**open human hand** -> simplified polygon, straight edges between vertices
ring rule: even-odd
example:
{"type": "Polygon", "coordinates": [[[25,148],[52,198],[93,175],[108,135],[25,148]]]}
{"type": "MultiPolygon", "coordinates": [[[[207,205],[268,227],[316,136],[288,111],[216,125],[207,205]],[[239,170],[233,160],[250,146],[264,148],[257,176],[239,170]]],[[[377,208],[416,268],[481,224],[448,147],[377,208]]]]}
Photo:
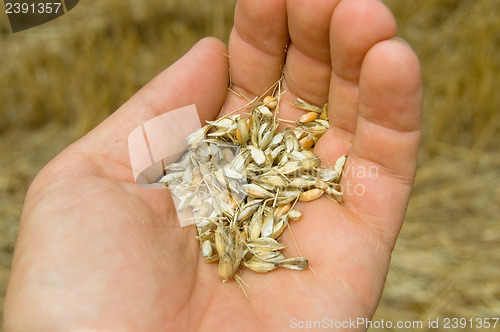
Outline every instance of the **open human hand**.
{"type": "MultiPolygon", "coordinates": [[[[212,38],[202,39],[185,56],[154,79],[105,121],[50,162],[33,181],[26,197],[4,310],[4,331],[83,331],[106,330],[126,331],[251,330],[284,330],[302,322],[328,318],[335,322],[371,317],[376,309],[384,285],[392,250],[403,220],[415,173],[421,123],[422,93],[419,63],[415,53],[403,42],[395,38],[397,25],[390,11],[378,0],[307,1],[299,0],[239,0],[236,7],[235,24],[227,50],[221,42],[212,38]],[[301,206],[304,217],[292,226],[297,244],[314,269],[302,271],[276,270],[266,274],[257,274],[242,268],[241,275],[248,285],[246,299],[235,282],[221,284],[216,265],[203,263],[194,227],[180,228],[169,191],[144,189],[134,184],[128,152],[127,139],[130,132],[145,121],[179,107],[196,104],[201,121],[210,120],[241,105],[243,100],[228,90],[228,65],[230,69],[232,89],[250,98],[260,95],[284,74],[281,118],[296,120],[299,114],[286,102],[301,98],[317,106],[329,102],[330,127],[317,144],[315,152],[327,166],[343,154],[348,154],[342,184],[345,190],[342,206],[324,197],[301,206]]],[[[290,244],[289,234],[285,231],[282,242],[290,244]]],[[[294,254],[291,243],[286,249],[294,254]]]]}

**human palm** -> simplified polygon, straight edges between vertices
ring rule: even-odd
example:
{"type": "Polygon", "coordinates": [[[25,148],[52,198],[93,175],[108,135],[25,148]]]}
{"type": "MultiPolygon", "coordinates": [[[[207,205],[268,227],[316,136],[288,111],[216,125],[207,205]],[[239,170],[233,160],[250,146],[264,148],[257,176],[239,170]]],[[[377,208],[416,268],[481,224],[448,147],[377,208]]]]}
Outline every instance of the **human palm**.
{"type": "MultiPolygon", "coordinates": [[[[235,25],[227,51],[222,43],[212,38],[202,40],[186,55],[152,81],[92,132],[68,148],[47,165],[34,180],[26,198],[5,306],[5,331],[102,329],[140,331],[187,330],[285,330],[294,322],[327,318],[339,321],[371,316],[377,306],[385,280],[391,253],[404,216],[415,172],[421,121],[421,86],[418,59],[406,44],[394,39],[396,27],[393,17],[380,1],[368,0],[316,1],[265,1],[239,0],[235,15],[235,25]],[[228,90],[228,62],[231,69],[231,88],[251,99],[267,90],[284,72],[281,118],[294,120],[300,114],[288,104],[299,97],[319,106],[328,101],[331,127],[314,148],[326,166],[343,154],[349,154],[342,183],[346,189],[342,206],[325,197],[301,206],[304,218],[291,226],[298,246],[314,270],[292,271],[279,269],[266,274],[257,274],[243,268],[239,274],[249,286],[245,297],[235,282],[222,283],[217,273],[217,265],[203,263],[194,227],[180,227],[168,191],[139,188],[133,181],[127,146],[127,135],[140,124],[167,111],[196,103],[201,121],[213,119],[242,105],[243,100],[228,90]]],[[[297,256],[290,232],[285,232],[282,239],[287,246],[285,256],[297,256]]]]}

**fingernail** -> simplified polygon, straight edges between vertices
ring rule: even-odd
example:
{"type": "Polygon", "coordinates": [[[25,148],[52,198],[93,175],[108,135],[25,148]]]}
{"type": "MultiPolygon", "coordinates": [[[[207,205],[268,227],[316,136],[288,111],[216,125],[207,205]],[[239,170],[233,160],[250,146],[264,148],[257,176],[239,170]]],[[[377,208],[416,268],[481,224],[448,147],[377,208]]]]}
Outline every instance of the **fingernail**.
{"type": "Polygon", "coordinates": [[[399,41],[403,43],[409,47],[412,48],[412,46],[404,39],[398,36],[391,38],[392,40],[399,41]]]}

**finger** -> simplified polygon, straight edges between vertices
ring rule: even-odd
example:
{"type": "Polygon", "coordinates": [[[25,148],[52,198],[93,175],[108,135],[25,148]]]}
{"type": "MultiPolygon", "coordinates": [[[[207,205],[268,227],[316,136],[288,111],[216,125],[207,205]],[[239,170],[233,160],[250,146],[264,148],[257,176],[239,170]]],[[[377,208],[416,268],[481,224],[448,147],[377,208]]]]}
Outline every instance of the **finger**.
{"type": "Polygon", "coordinates": [[[345,167],[342,183],[344,190],[344,205],[351,210],[356,212],[391,241],[395,241],[404,217],[416,170],[418,149],[420,137],[422,110],[422,87],[419,61],[414,52],[404,43],[398,40],[388,40],[377,44],[368,52],[363,62],[360,79],[360,91],[359,112],[355,139],[345,167]]]}
{"type": "MultiPolygon", "coordinates": [[[[230,36],[228,50],[232,89],[242,94],[249,99],[259,96],[267,90],[280,78],[285,57],[286,47],[288,43],[287,18],[285,0],[239,0],[236,5],[234,20],[234,27],[230,36]]],[[[245,103],[245,100],[234,95],[229,95],[229,99],[224,108],[230,111],[245,103]]]]}
{"type": "MultiPolygon", "coordinates": [[[[287,1],[288,27],[291,40],[288,50],[284,72],[284,88],[288,93],[284,95],[283,101],[293,103],[299,97],[315,105],[324,105],[328,99],[329,84],[331,72],[331,64],[329,40],[329,33],[331,17],[335,7],[339,1],[324,0],[316,1],[291,0],[287,1]]],[[[295,120],[302,115],[302,111],[289,107],[284,109],[280,115],[290,120],[295,120]]]]}
{"type": "Polygon", "coordinates": [[[351,147],[353,136],[356,130],[356,125],[358,105],[358,93],[361,67],[363,59],[370,48],[378,42],[394,37],[397,31],[396,23],[390,11],[380,0],[345,0],[340,2],[333,13],[331,21],[330,36],[332,70],[330,83],[329,110],[331,128],[325,135],[325,140],[334,144],[325,144],[320,141],[318,148],[327,160],[333,161],[340,155],[347,153],[351,147]]]}
{"type": "Polygon", "coordinates": [[[86,154],[103,157],[101,163],[107,163],[111,161],[124,165],[130,164],[127,145],[128,135],[138,126],[146,121],[169,111],[188,105],[195,104],[202,124],[209,119],[214,119],[219,111],[226,96],[228,83],[227,74],[228,68],[225,45],[221,42],[214,38],[207,38],[200,41],[183,57],[156,77],[132,97],[118,110],[71,148],[83,149],[86,154]]]}
{"type": "Polygon", "coordinates": [[[291,43],[289,48],[285,70],[285,82],[287,87],[295,94],[315,105],[322,105],[327,102],[331,69],[331,63],[329,41],[329,29],[332,12],[339,1],[321,0],[323,1],[311,1],[293,0],[287,2],[287,6],[291,43]]]}

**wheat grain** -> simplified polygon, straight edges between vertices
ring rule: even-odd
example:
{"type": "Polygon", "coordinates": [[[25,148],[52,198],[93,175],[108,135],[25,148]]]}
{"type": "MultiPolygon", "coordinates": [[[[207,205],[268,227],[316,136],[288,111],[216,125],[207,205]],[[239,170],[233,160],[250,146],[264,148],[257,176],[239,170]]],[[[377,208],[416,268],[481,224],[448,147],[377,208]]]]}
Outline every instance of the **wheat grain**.
{"type": "MultiPolygon", "coordinates": [[[[216,121],[210,121],[187,138],[188,150],[178,161],[165,167],[165,175],[161,180],[180,202],[177,206],[178,210],[187,209],[191,211],[197,227],[201,250],[206,262],[218,262],[218,274],[225,283],[234,276],[242,264],[254,272],[265,273],[279,267],[297,270],[308,268],[308,261],[304,257],[286,258],[279,252],[286,247],[278,240],[290,220],[299,221],[303,213],[293,207],[297,201],[309,202],[326,195],[340,203],[342,192],[339,183],[346,158],[342,156],[336,161],[333,168],[322,167],[320,158],[315,156],[312,149],[323,133],[328,129],[327,106],[320,108],[300,99],[293,105],[307,112],[293,123],[296,127],[279,132],[277,115],[281,93],[274,96],[266,96],[260,103],[255,99],[248,103],[250,117],[232,114],[216,121]]],[[[236,280],[242,286],[240,278],[236,280]]]]}

